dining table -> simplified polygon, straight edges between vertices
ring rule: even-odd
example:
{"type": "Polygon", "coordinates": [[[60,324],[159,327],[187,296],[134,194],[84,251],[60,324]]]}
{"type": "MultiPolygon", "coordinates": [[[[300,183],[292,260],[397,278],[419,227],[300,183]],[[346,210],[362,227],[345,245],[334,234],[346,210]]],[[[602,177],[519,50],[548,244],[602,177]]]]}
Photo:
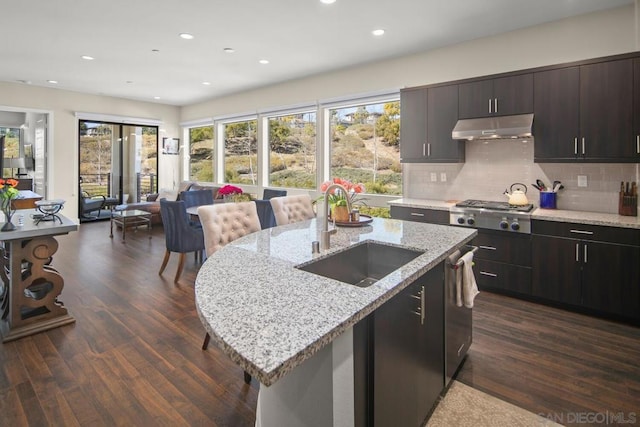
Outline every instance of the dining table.
{"type": "MultiPolygon", "coordinates": [[[[269,200],[252,200],[256,204],[256,208],[260,223],[262,229],[270,228],[276,226],[276,222],[271,205],[269,200]]],[[[195,221],[198,217],[198,213],[197,211],[199,206],[191,206],[186,209],[187,214],[195,221]]],[[[222,200],[216,200],[213,204],[224,203],[234,203],[232,202],[226,202],[222,200]]]]}

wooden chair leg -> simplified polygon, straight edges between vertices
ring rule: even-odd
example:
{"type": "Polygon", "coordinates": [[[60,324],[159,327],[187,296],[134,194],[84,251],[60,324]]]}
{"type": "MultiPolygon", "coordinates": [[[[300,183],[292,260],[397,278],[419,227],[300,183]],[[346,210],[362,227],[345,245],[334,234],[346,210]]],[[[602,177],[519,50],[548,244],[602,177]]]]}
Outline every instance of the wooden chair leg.
{"type": "Polygon", "coordinates": [[[206,333],[202,347],[202,350],[206,350],[208,346],[210,339],[210,334],[208,333],[206,333]]]}
{"type": "Polygon", "coordinates": [[[166,250],[164,258],[158,274],[161,275],[165,269],[167,264],[170,257],[170,253],[172,253],[168,250],[166,250]]]}
{"type": "Polygon", "coordinates": [[[252,379],[251,375],[245,371],[244,372],[244,380],[245,384],[250,384],[252,379]]]}
{"type": "Polygon", "coordinates": [[[178,281],[183,269],[185,261],[185,253],[180,253],[179,263],[174,281],[174,283],[178,283],[178,281]]]}

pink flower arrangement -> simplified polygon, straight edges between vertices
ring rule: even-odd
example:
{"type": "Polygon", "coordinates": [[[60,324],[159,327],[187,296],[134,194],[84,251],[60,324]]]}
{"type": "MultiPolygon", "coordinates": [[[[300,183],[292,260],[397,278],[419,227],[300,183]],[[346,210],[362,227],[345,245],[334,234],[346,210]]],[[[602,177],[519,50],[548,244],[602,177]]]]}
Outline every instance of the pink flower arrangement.
{"type": "Polygon", "coordinates": [[[363,199],[358,200],[357,197],[360,194],[365,192],[365,186],[361,183],[355,184],[345,179],[339,178],[333,178],[333,180],[326,181],[321,185],[320,189],[324,194],[328,187],[333,184],[338,184],[346,188],[347,194],[343,194],[341,190],[336,188],[332,189],[329,195],[329,204],[333,206],[345,206],[347,205],[346,201],[347,197],[352,205],[358,204],[364,204],[363,199]]]}
{"type": "Polygon", "coordinates": [[[243,194],[243,190],[241,188],[231,185],[225,185],[218,190],[218,194],[224,196],[226,195],[243,194]]]}

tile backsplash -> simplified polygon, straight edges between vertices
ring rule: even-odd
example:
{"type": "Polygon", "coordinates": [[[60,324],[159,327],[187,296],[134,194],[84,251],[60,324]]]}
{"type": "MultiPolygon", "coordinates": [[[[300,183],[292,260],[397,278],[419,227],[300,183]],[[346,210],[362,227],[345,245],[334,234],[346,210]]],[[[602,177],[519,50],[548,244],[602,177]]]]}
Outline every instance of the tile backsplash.
{"type": "Polygon", "coordinates": [[[539,206],[539,192],[530,184],[541,178],[549,187],[555,179],[561,181],[565,188],[558,193],[557,209],[611,213],[618,213],[618,193],[621,181],[640,181],[640,164],[566,163],[533,163],[535,140],[494,140],[490,141],[466,141],[466,162],[461,164],[404,164],[404,197],[440,200],[462,200],[470,198],[502,201],[508,198],[502,194],[513,183],[524,183],[528,189],[527,196],[532,204],[539,206]],[[587,187],[578,187],[578,175],[586,175],[587,187]]]}

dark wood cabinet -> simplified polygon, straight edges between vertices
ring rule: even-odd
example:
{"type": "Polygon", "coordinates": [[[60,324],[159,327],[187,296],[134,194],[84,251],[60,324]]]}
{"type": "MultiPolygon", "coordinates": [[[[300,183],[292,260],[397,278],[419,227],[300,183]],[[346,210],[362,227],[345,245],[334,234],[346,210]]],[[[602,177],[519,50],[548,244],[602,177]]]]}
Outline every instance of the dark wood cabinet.
{"type": "Polygon", "coordinates": [[[401,109],[402,113],[400,139],[401,162],[437,162],[441,163],[454,162],[464,162],[464,142],[451,139],[451,133],[457,121],[458,109],[458,85],[427,88],[414,88],[401,91],[401,109]]]}
{"type": "Polygon", "coordinates": [[[639,162],[640,160],[640,58],[633,59],[634,75],[634,105],[633,109],[634,115],[634,129],[633,134],[635,138],[635,152],[639,162]]]}
{"type": "Polygon", "coordinates": [[[459,84],[458,110],[460,119],[494,116],[521,114],[533,112],[533,75],[530,73],[512,76],[459,84]]]}
{"type": "Polygon", "coordinates": [[[585,160],[616,159],[632,158],[635,154],[635,142],[632,134],[633,112],[632,88],[633,84],[633,61],[629,59],[580,66],[580,153],[585,160]]]}
{"type": "Polygon", "coordinates": [[[420,426],[436,402],[444,386],[444,293],[443,289],[444,265],[441,264],[430,271],[375,311],[373,319],[373,395],[372,413],[373,422],[366,423],[377,427],[394,426],[420,426]]]}
{"type": "Polygon", "coordinates": [[[508,293],[531,295],[531,247],[530,234],[518,234],[501,231],[479,230],[476,238],[472,241],[472,245],[478,247],[474,260],[476,267],[476,280],[480,290],[504,291],[508,293]]]}
{"type": "Polygon", "coordinates": [[[534,113],[533,134],[535,138],[534,149],[534,160],[540,162],[551,159],[573,161],[577,159],[578,151],[578,141],[580,133],[580,111],[579,107],[580,97],[580,71],[579,67],[564,68],[535,73],[534,78],[534,113]]]}
{"type": "Polygon", "coordinates": [[[633,133],[633,94],[630,89],[633,85],[633,60],[625,59],[557,69],[535,73],[534,80],[534,123],[533,132],[535,139],[534,158],[535,162],[563,162],[572,161],[601,162],[621,162],[638,161],[637,145],[633,133]]]}
{"type": "Polygon", "coordinates": [[[401,90],[401,119],[400,142],[400,157],[403,162],[412,160],[417,161],[424,158],[426,154],[427,130],[427,105],[428,89],[424,88],[401,90]]]}
{"type": "Polygon", "coordinates": [[[587,226],[580,224],[533,221],[533,295],[552,302],[564,303],[610,315],[640,321],[640,230],[598,226],[587,226]]]}
{"type": "Polygon", "coordinates": [[[391,218],[396,219],[444,225],[449,225],[449,211],[421,208],[415,208],[403,206],[396,206],[392,205],[390,208],[390,212],[391,218]]]}

